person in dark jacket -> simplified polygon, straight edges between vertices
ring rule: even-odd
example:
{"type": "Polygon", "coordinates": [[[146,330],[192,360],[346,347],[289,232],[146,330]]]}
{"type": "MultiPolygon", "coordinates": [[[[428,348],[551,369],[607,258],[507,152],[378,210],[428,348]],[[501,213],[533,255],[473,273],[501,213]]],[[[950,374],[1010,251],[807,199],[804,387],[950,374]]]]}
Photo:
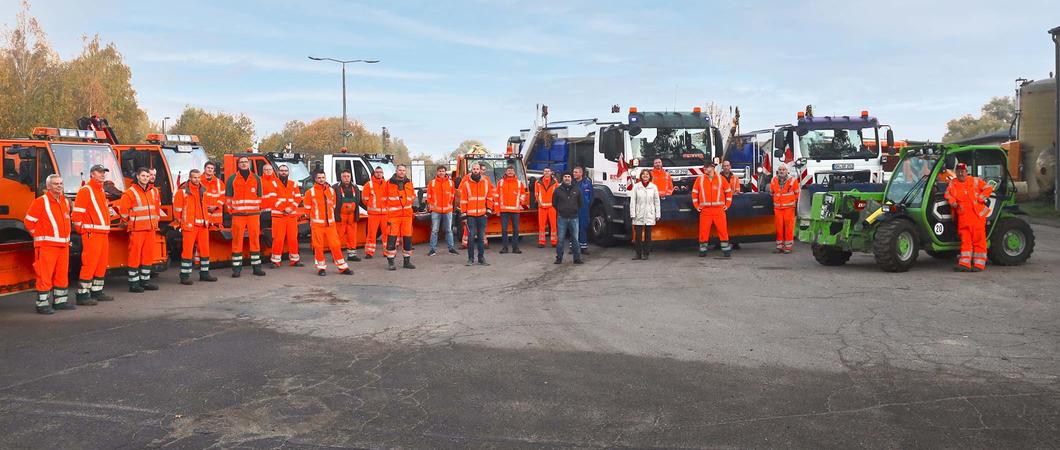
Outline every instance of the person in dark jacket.
{"type": "Polygon", "coordinates": [[[356,241],[357,233],[357,226],[359,219],[359,205],[361,201],[360,189],[352,180],[352,173],[348,170],[344,170],[340,175],[340,181],[333,186],[336,195],[335,216],[337,221],[339,238],[346,256],[346,260],[357,262],[361,260],[357,253],[356,241]]]}
{"type": "Polygon", "coordinates": [[[565,248],[569,245],[572,249],[574,264],[582,264],[581,247],[578,242],[579,222],[579,212],[582,208],[584,203],[582,193],[577,186],[573,184],[573,176],[569,173],[565,173],[562,178],[562,184],[555,189],[552,199],[552,203],[557,212],[558,234],[558,241],[556,247],[556,255],[555,264],[561,264],[565,248]]]}
{"type": "Polygon", "coordinates": [[[582,197],[582,203],[578,215],[578,239],[581,254],[589,254],[588,243],[588,238],[590,215],[590,208],[594,194],[592,181],[586,176],[584,167],[577,166],[573,170],[573,178],[572,183],[579,191],[582,197]]]}

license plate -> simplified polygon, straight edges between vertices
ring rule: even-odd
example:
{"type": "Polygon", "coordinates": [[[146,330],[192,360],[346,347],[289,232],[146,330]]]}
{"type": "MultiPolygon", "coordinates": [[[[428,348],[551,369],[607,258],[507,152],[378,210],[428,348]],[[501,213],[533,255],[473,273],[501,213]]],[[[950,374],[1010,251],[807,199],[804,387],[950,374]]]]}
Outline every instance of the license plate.
{"type": "Polygon", "coordinates": [[[832,170],[850,170],[854,169],[854,164],[852,163],[834,163],[832,166],[832,170]]]}

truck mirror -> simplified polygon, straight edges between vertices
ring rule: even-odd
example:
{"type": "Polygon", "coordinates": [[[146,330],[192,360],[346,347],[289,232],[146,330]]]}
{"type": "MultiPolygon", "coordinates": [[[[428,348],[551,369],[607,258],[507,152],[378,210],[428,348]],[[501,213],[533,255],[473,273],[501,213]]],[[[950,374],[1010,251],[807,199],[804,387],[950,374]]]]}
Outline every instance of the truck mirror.
{"type": "Polygon", "coordinates": [[[779,159],[784,157],[784,151],[781,147],[780,149],[775,149],[773,152],[773,157],[779,159]]]}
{"type": "Polygon", "coordinates": [[[884,148],[885,148],[887,153],[893,154],[894,150],[894,142],[895,142],[893,130],[888,128],[886,132],[886,140],[884,148]]]}
{"type": "Polygon", "coordinates": [[[637,126],[630,126],[629,128],[629,132],[630,136],[638,136],[641,132],[642,131],[641,127],[637,126]]]}

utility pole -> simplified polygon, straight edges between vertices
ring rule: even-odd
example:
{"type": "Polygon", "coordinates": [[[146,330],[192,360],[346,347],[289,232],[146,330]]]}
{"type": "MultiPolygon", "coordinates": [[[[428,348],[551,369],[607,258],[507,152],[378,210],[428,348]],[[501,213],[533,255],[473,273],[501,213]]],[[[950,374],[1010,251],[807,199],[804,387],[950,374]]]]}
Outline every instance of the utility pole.
{"type": "Polygon", "coordinates": [[[385,125],[382,129],[381,137],[382,141],[382,153],[386,154],[387,153],[389,137],[389,132],[385,125]]]}
{"type": "Polygon", "coordinates": [[[372,64],[379,63],[379,60],[365,60],[361,59],[353,60],[341,60],[330,58],[325,58],[310,56],[307,57],[311,60],[318,61],[330,61],[340,63],[342,67],[342,122],[341,127],[342,145],[343,149],[347,147],[348,133],[347,128],[347,112],[346,89],[346,64],[362,62],[360,63],[372,64]]]}

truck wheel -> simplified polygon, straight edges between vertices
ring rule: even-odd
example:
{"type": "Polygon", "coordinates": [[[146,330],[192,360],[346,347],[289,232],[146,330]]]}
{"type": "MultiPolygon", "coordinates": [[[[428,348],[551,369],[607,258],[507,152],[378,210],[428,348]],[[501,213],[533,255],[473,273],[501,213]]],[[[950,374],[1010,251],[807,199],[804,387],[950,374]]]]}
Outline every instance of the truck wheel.
{"type": "Polygon", "coordinates": [[[873,249],[876,262],[884,270],[888,272],[904,272],[909,270],[915,263],[919,253],[919,244],[916,231],[912,223],[906,220],[898,219],[881,224],[876,232],[873,244],[873,249]]]}
{"type": "Polygon", "coordinates": [[[1033,231],[1027,223],[1021,219],[1013,217],[1000,219],[994,228],[989,240],[988,257],[993,264],[1005,266],[1021,265],[1029,259],[1034,249],[1035,243],[1035,237],[1033,231]]]}
{"type": "Polygon", "coordinates": [[[610,247],[615,245],[615,240],[611,228],[610,219],[606,214],[604,206],[598,203],[590,209],[589,232],[591,240],[598,245],[605,247],[610,247]]]}
{"type": "Polygon", "coordinates": [[[949,250],[937,251],[926,249],[926,253],[930,256],[935,259],[944,260],[954,260],[958,255],[958,251],[949,250]]]}
{"type": "Polygon", "coordinates": [[[821,265],[828,266],[838,266],[843,265],[849,260],[852,255],[852,252],[843,250],[839,247],[826,245],[812,244],[811,249],[814,257],[821,265]]]}

